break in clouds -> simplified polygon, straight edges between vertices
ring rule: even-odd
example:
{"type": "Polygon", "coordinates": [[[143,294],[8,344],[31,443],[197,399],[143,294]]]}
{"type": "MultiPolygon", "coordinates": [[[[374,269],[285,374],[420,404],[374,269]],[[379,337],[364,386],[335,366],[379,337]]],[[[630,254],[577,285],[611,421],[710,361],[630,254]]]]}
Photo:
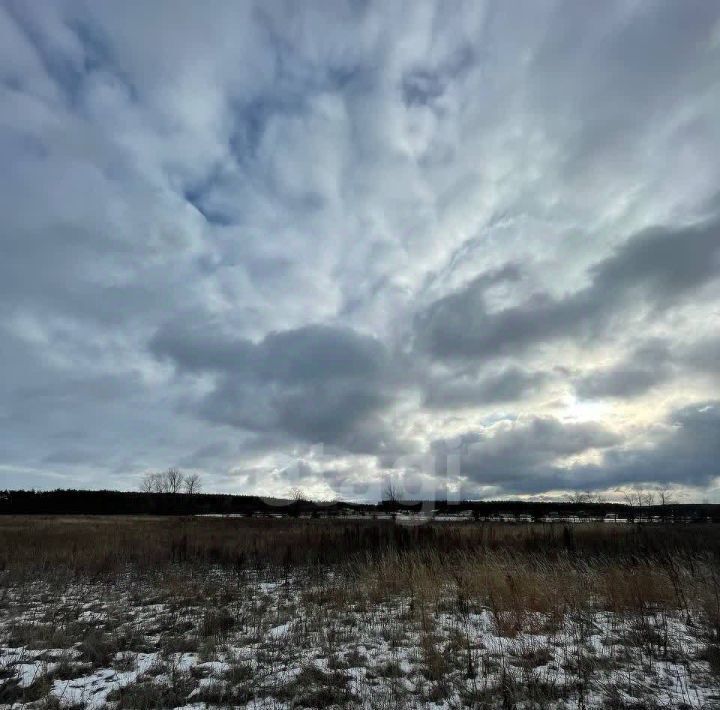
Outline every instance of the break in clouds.
{"type": "Polygon", "coordinates": [[[679,498],[718,500],[720,486],[720,6],[711,2],[365,2],[6,2],[0,3],[0,192],[0,487],[136,487],[145,472],[174,465],[202,473],[206,490],[283,495],[294,485],[315,496],[377,499],[384,479],[395,477],[409,493],[476,497],[559,496],[582,489],[618,496],[627,487],[670,487],[679,498]]]}

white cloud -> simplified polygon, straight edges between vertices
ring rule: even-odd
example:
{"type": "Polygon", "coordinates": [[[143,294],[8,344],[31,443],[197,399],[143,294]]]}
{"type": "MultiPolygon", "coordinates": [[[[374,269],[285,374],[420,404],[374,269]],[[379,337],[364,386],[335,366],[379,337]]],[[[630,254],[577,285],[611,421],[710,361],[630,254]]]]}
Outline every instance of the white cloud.
{"type": "MultiPolygon", "coordinates": [[[[593,267],[618,254],[632,257],[632,241],[648,226],[673,234],[718,216],[720,125],[718,10],[710,3],[604,2],[602,10],[573,2],[529,3],[520,9],[502,2],[409,3],[334,2],[100,3],[65,1],[6,4],[0,11],[0,158],[7,167],[0,179],[0,334],[5,378],[0,383],[4,475],[10,485],[23,485],[23,471],[54,471],[72,485],[133,485],[137,471],[183,461],[203,468],[219,488],[245,485],[230,470],[272,471],[252,463],[257,453],[282,460],[301,427],[286,426],[260,436],[238,424],[248,417],[201,416],[209,392],[236,391],[237,383],[213,371],[181,372],[155,358],[149,343],[169,323],[181,322],[235,341],[262,342],[272,331],[291,332],[320,323],[378,339],[395,368],[372,409],[380,424],[349,441],[402,441],[418,450],[486,422],[553,416],[579,420],[594,412],[600,429],[612,422],[633,443],[672,412],[705,396],[713,344],[691,342],[717,324],[718,282],[703,272],[718,256],[711,248],[680,258],[652,253],[667,281],[652,289],[642,308],[629,308],[633,287],[592,291],[593,267]],[[527,320],[536,344],[510,340],[499,361],[485,362],[474,349],[463,361],[437,362],[437,353],[450,346],[448,312],[435,332],[447,332],[439,349],[413,349],[415,319],[452,294],[466,293],[474,279],[512,264],[523,276],[487,289],[482,313],[470,308],[461,330],[479,342],[500,313],[524,303],[528,313],[547,313],[536,304],[574,304],[585,288],[604,324],[592,337],[554,323],[564,337],[548,343],[542,328],[527,320]],[[638,362],[637,347],[651,336],[667,339],[674,358],[656,385],[649,363],[638,362]],[[673,274],[694,258],[704,286],[674,298],[673,274]],[[616,401],[584,401],[573,388],[582,381],[595,399],[610,386],[616,401]]],[[[377,482],[380,470],[357,453],[338,451],[320,490],[364,477],[377,482]]],[[[257,392],[267,399],[270,385],[260,377],[257,392]]],[[[607,460],[618,477],[632,474],[607,460]]],[[[276,405],[290,395],[272,390],[276,405]]]]}

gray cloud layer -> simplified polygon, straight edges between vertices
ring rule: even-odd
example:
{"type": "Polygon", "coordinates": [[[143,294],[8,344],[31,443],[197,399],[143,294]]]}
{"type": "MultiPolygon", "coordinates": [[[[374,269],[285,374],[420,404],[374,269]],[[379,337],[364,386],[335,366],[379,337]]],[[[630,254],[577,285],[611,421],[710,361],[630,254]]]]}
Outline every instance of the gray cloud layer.
{"type": "Polygon", "coordinates": [[[193,371],[213,371],[218,374],[214,387],[200,404],[199,414],[210,421],[254,431],[298,438],[310,444],[319,443],[337,446],[354,453],[379,453],[393,435],[383,424],[382,415],[394,402],[399,381],[394,365],[383,344],[373,337],[361,335],[346,327],[308,325],[297,329],[270,333],[258,344],[242,339],[233,340],[172,327],[160,329],[151,342],[151,349],[156,355],[169,357],[182,369],[193,371]]]}
{"type": "Polygon", "coordinates": [[[0,174],[0,486],[135,486],[145,470],[175,464],[200,469],[209,489],[287,494],[289,462],[300,459],[303,483],[311,494],[373,496],[387,472],[475,495],[535,494],[669,482],[693,496],[717,496],[720,299],[720,9],[710,2],[609,2],[593,7],[570,0],[525,3],[355,2],[122,2],[0,1],[0,174]],[[443,469],[442,456],[418,478],[413,458],[442,453],[463,443],[460,471],[443,469]]]}
{"type": "Polygon", "coordinates": [[[589,490],[604,490],[620,481],[635,484],[671,484],[679,481],[701,487],[705,486],[720,474],[720,440],[717,435],[720,424],[720,401],[711,401],[682,408],[671,413],[664,429],[640,445],[622,445],[618,435],[597,424],[583,423],[564,423],[552,418],[533,417],[512,422],[504,422],[484,432],[469,432],[451,441],[443,440],[433,442],[442,474],[447,471],[448,462],[454,454],[466,488],[472,490],[480,486],[517,493],[541,493],[548,490],[584,489],[589,490]],[[573,462],[572,457],[590,450],[604,451],[601,465],[573,462]]]}
{"type": "Polygon", "coordinates": [[[684,299],[718,277],[720,270],[720,219],[714,217],[703,224],[678,230],[652,229],[633,236],[611,255],[590,268],[588,286],[558,298],[545,293],[534,293],[525,301],[497,311],[489,311],[485,303],[485,290],[498,279],[516,277],[515,271],[480,276],[458,291],[436,301],[417,316],[416,331],[420,346],[428,349],[432,355],[441,358],[488,358],[521,352],[534,345],[555,338],[598,338],[618,318],[629,311],[644,309],[659,312],[682,304],[684,299]]]}

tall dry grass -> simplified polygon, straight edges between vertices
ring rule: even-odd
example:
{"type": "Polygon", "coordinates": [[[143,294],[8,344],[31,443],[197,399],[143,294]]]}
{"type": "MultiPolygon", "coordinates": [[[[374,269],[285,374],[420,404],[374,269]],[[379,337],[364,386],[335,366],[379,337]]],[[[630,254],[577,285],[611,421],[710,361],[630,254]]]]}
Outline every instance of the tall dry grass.
{"type": "Polygon", "coordinates": [[[386,520],[355,520],[101,517],[8,517],[0,519],[0,570],[4,586],[43,575],[107,577],[130,571],[136,573],[175,570],[165,578],[179,580],[209,566],[222,568],[238,573],[268,571],[277,574],[316,574],[329,601],[372,604],[393,595],[408,595],[415,609],[422,610],[453,598],[460,608],[491,609],[504,632],[518,630],[543,614],[547,622],[584,608],[645,613],[654,609],[679,609],[688,615],[702,613],[714,643],[720,642],[720,530],[714,526],[654,526],[587,524],[571,527],[554,524],[450,523],[402,526],[386,520]],[[327,569],[332,569],[332,584],[327,583],[327,569]]]}
{"type": "Polygon", "coordinates": [[[124,516],[108,517],[0,516],[0,570],[15,571],[60,567],[86,573],[112,572],[128,565],[151,568],[174,564],[209,564],[238,568],[253,567],[260,568],[329,565],[406,552],[442,559],[453,557],[459,565],[491,553],[526,557],[534,567],[554,561],[573,560],[576,564],[596,560],[618,559],[631,566],[703,557],[720,558],[720,528],[713,525],[636,525],[586,524],[566,526],[556,524],[436,523],[406,527],[387,520],[250,519],[197,517],[157,518],[124,516]]]}

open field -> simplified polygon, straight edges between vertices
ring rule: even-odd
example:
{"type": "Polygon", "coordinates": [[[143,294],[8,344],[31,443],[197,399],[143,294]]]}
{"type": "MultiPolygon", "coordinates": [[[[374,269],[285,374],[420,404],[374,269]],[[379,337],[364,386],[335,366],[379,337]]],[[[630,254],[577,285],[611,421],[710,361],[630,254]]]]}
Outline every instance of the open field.
{"type": "Polygon", "coordinates": [[[6,706],[59,707],[209,707],[522,708],[720,708],[720,528],[712,525],[510,525],[483,523],[435,523],[411,527],[380,521],[98,517],[9,517],[0,518],[0,703],[6,706]]]}

